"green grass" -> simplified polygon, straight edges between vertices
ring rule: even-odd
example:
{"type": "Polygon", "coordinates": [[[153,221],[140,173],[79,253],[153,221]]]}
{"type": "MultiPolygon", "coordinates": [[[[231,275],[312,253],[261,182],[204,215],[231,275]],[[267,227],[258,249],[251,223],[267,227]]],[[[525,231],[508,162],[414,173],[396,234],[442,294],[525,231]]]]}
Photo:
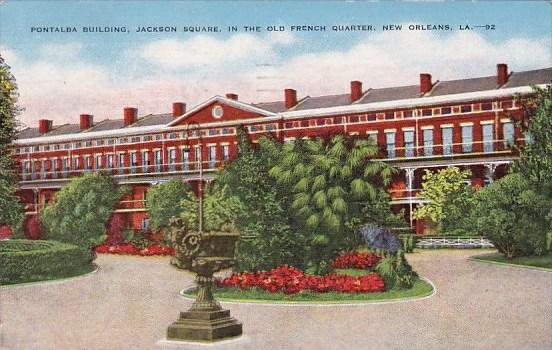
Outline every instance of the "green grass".
{"type": "Polygon", "coordinates": [[[516,257],[511,260],[506,259],[503,254],[497,253],[482,255],[474,257],[474,259],[479,260],[504,264],[513,265],[517,265],[530,267],[534,267],[546,269],[552,271],[552,254],[549,254],[541,256],[524,256],[516,257]]]}
{"type": "MultiPolygon", "coordinates": [[[[335,292],[317,293],[308,291],[291,295],[287,295],[281,292],[271,293],[255,288],[243,290],[236,288],[225,287],[223,288],[215,288],[214,295],[217,300],[225,301],[229,301],[292,303],[298,302],[303,303],[327,303],[370,302],[427,296],[433,292],[433,287],[427,282],[418,278],[411,289],[403,290],[393,290],[384,292],[366,293],[345,293],[335,292]]],[[[184,296],[195,298],[197,289],[193,288],[182,292],[184,296]]],[[[369,273],[369,271],[365,271],[364,274],[369,273]]]]}

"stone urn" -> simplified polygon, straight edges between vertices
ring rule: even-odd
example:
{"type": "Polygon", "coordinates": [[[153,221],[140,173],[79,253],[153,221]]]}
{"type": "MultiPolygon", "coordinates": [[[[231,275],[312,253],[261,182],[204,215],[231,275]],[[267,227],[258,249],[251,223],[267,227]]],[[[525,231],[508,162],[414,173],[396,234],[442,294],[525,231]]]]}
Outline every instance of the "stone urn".
{"type": "Polygon", "coordinates": [[[178,218],[172,218],[168,227],[171,242],[175,250],[175,255],[171,263],[178,268],[187,270],[196,273],[196,282],[198,286],[198,293],[195,301],[189,310],[181,313],[179,319],[168,327],[167,340],[194,341],[215,341],[242,335],[242,324],[230,316],[230,311],[222,308],[212,295],[212,289],[214,282],[213,272],[232,267],[236,243],[240,234],[234,231],[200,232],[188,230],[182,220],[178,218]]]}

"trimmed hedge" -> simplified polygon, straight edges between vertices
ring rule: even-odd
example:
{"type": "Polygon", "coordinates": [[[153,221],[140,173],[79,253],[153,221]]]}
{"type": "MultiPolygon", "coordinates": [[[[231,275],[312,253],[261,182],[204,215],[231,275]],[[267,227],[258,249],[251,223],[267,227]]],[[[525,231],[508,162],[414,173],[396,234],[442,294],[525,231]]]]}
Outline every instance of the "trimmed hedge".
{"type": "Polygon", "coordinates": [[[70,244],[53,241],[32,241],[20,239],[16,240],[10,240],[0,241],[0,285],[46,280],[73,276],[85,273],[91,271],[93,268],[92,262],[94,255],[89,251],[70,244]]]}

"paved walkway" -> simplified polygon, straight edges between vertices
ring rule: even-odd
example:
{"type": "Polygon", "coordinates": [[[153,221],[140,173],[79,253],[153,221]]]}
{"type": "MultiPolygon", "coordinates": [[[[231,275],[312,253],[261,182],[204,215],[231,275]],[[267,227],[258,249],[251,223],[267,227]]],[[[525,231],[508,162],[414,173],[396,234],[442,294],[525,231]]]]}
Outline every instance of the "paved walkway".
{"type": "MultiPolygon", "coordinates": [[[[433,250],[410,255],[409,259],[417,270],[436,284],[438,291],[432,298],[412,302],[389,304],[344,306],[275,306],[252,304],[228,305],[233,315],[244,323],[244,332],[254,341],[243,348],[259,350],[270,349],[284,350],[321,349],[501,349],[552,349],[552,273],[548,272],[500,266],[471,261],[466,258],[481,251],[433,250]]],[[[14,350],[56,349],[79,350],[103,350],[158,349],[154,343],[164,336],[165,328],[191,303],[176,295],[179,290],[192,285],[192,275],[170,268],[167,258],[141,258],[101,255],[97,261],[101,269],[94,274],[66,281],[5,288],[0,288],[0,348],[14,350]]]]}

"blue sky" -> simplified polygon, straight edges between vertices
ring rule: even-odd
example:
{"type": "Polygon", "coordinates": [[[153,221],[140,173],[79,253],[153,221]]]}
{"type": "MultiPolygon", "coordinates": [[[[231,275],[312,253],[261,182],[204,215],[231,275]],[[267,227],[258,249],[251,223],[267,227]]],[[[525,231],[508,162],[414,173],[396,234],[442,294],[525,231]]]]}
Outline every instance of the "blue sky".
{"type": "Polygon", "coordinates": [[[249,101],[281,99],[281,90],[286,87],[296,87],[300,96],[346,92],[349,79],[358,79],[373,87],[416,83],[418,72],[429,71],[438,79],[459,78],[474,75],[493,75],[496,63],[505,61],[513,71],[551,66],[552,5],[546,2],[421,3],[330,2],[234,2],[58,1],[8,1],[0,3],[0,52],[12,67],[20,86],[23,121],[32,124],[41,117],[53,118],[56,122],[74,121],[78,113],[93,113],[98,119],[120,116],[123,105],[136,105],[142,113],[169,111],[171,101],[182,100],[192,106],[213,95],[232,91],[249,101]],[[329,25],[361,24],[374,25],[376,32],[308,33],[289,32],[289,25],[329,25]],[[418,31],[382,32],[382,24],[450,24],[452,31],[418,31]],[[81,33],[81,26],[126,26],[131,33],[81,33]],[[178,33],[134,33],[136,26],[174,25],[178,27],[178,33]],[[192,34],[180,31],[184,25],[220,26],[222,33],[192,34]],[[31,33],[31,27],[76,26],[79,33],[31,33]],[[260,25],[263,29],[262,33],[229,33],[224,29],[229,26],[260,25]],[[458,31],[458,25],[495,24],[496,31],[458,31]],[[269,25],[284,25],[288,30],[283,33],[267,33],[264,28],[269,25]]]}

